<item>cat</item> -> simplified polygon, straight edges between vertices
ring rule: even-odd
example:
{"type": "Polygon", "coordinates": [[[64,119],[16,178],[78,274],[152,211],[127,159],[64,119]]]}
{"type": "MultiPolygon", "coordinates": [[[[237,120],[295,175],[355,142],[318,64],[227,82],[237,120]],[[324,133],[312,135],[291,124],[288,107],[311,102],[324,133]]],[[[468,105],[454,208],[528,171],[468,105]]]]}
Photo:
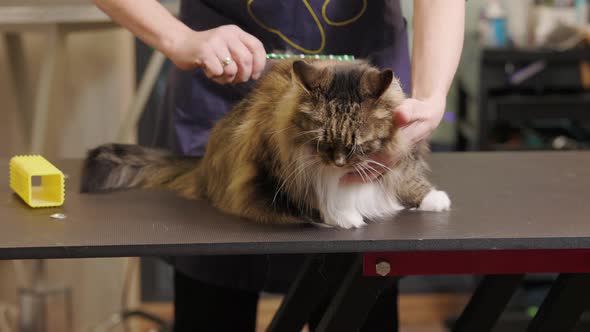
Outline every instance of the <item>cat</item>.
{"type": "Polygon", "coordinates": [[[83,167],[81,192],[97,192],[136,187],[147,188],[165,187],[191,199],[205,199],[220,210],[262,223],[297,223],[312,221],[342,228],[357,228],[365,225],[368,220],[390,216],[405,208],[444,212],[450,208],[450,200],[447,194],[434,188],[425,176],[428,168],[425,158],[429,152],[426,142],[411,146],[404,141],[393,121],[393,109],[406,98],[391,69],[379,70],[363,61],[346,62],[333,60],[279,60],[259,79],[251,92],[213,127],[203,158],[173,156],[165,152],[133,145],[107,144],[89,151],[83,167]],[[392,157],[397,161],[389,166],[377,161],[377,154],[392,157]],[[361,181],[343,181],[344,176],[355,177],[361,181]]]}

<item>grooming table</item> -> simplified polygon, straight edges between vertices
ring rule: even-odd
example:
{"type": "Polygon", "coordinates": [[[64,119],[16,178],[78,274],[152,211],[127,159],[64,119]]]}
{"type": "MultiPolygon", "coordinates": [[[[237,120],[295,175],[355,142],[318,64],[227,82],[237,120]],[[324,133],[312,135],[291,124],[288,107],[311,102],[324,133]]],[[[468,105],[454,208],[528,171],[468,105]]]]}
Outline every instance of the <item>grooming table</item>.
{"type": "MultiPolygon", "coordinates": [[[[385,222],[375,223],[359,230],[340,230],[301,225],[280,226],[255,224],[217,211],[205,202],[190,201],[162,191],[133,191],[104,194],[78,194],[80,161],[55,162],[67,175],[65,204],[62,208],[30,209],[9,191],[7,176],[0,178],[0,259],[249,254],[292,253],[310,253],[309,258],[285,299],[270,327],[271,331],[299,331],[319,301],[319,295],[331,288],[336,293],[320,325],[320,331],[351,331],[360,326],[380,291],[394,282],[396,276],[419,274],[476,274],[484,276],[472,299],[454,327],[454,331],[490,331],[525,273],[556,272],[561,273],[527,331],[570,331],[590,301],[590,231],[590,152],[530,152],[508,153],[490,152],[486,153],[436,154],[431,158],[433,183],[448,192],[453,202],[452,211],[440,213],[405,211],[385,222]],[[67,219],[51,219],[53,213],[64,213],[67,219]]],[[[7,161],[0,170],[7,175],[7,161]]]]}

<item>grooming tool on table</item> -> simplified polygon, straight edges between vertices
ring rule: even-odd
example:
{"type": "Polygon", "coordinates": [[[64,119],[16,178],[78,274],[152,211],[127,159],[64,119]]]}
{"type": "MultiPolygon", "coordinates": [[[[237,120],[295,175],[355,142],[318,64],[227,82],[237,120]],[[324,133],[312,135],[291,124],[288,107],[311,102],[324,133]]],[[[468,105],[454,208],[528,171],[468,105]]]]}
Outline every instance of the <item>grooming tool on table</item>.
{"type": "Polygon", "coordinates": [[[13,157],[10,161],[10,186],[29,206],[34,208],[43,207],[52,207],[61,206],[64,201],[64,190],[65,184],[64,179],[64,175],[61,171],[40,155],[22,155],[13,157]]]}

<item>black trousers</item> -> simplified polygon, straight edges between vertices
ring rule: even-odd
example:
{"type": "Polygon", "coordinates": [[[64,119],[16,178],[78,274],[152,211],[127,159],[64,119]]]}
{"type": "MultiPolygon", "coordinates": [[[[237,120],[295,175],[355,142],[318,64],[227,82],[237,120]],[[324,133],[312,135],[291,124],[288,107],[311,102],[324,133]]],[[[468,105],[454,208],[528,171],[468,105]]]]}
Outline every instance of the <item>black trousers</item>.
{"type": "MultiPolygon", "coordinates": [[[[259,297],[259,292],[228,288],[208,284],[191,278],[181,272],[175,271],[174,311],[175,315],[174,332],[254,332],[256,328],[256,316],[259,297]]],[[[382,331],[393,332],[398,332],[397,284],[382,293],[369,315],[361,332],[378,332],[382,331]]],[[[318,325],[326,306],[315,312],[310,320],[309,324],[311,331],[318,325]]]]}

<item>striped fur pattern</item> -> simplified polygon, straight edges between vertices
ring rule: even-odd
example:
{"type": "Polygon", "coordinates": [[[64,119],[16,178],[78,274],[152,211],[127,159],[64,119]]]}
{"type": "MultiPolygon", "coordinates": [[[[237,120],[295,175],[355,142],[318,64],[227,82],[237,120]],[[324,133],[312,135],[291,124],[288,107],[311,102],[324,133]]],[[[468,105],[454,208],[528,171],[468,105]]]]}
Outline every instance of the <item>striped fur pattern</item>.
{"type": "Polygon", "coordinates": [[[429,151],[425,144],[411,148],[401,140],[392,121],[392,111],[405,97],[391,70],[380,71],[364,62],[282,60],[274,63],[272,67],[258,82],[252,92],[216,125],[211,132],[205,156],[200,160],[170,156],[166,153],[134,146],[106,145],[90,151],[83,174],[83,191],[92,192],[137,187],[147,188],[164,187],[174,190],[189,198],[206,199],[223,211],[263,223],[294,223],[313,221],[344,228],[362,227],[366,220],[389,216],[404,208],[418,208],[437,211],[449,209],[450,201],[444,192],[435,190],[426,178],[427,166],[424,158],[429,151]],[[371,157],[378,153],[396,156],[397,164],[387,167],[388,171],[372,180],[368,180],[376,171],[376,166],[384,166],[371,157]],[[348,172],[357,172],[366,182],[343,183],[340,178],[348,172]]]}

